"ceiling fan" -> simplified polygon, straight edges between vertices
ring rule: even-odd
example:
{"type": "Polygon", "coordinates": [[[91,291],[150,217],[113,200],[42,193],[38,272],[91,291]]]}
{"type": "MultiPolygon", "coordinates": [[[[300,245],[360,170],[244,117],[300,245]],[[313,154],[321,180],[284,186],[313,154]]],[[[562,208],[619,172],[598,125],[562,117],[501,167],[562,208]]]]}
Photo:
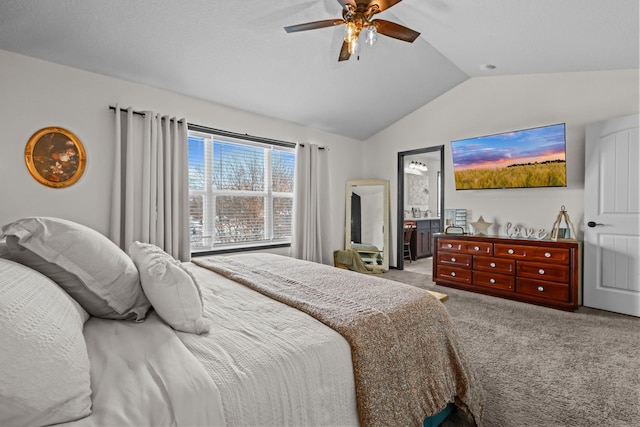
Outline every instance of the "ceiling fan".
{"type": "Polygon", "coordinates": [[[399,24],[379,19],[373,19],[375,15],[399,3],[402,0],[338,0],[342,7],[342,19],[330,19],[288,26],[284,28],[287,33],[310,30],[345,24],[346,32],[338,60],[339,61],[348,60],[358,49],[358,40],[362,31],[366,31],[366,38],[365,42],[371,45],[376,41],[377,33],[411,43],[421,34],[399,24]]]}

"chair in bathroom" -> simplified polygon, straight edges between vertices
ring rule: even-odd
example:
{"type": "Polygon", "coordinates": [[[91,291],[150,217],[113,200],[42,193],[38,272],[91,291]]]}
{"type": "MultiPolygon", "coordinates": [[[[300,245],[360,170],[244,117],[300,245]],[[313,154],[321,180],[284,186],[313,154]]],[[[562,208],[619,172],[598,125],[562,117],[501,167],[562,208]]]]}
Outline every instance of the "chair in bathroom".
{"type": "Polygon", "coordinates": [[[404,259],[408,259],[410,263],[413,258],[411,251],[411,239],[414,229],[416,225],[415,221],[405,221],[404,226],[404,236],[403,249],[404,259]]]}

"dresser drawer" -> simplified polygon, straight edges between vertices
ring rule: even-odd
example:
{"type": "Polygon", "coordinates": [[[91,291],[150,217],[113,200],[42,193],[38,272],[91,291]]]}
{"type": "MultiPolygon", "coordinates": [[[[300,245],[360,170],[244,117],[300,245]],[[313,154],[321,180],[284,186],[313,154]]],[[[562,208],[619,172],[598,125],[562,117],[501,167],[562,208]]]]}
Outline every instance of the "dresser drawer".
{"type": "Polygon", "coordinates": [[[540,263],[535,263],[523,261],[518,261],[517,264],[516,273],[518,277],[524,277],[543,280],[547,280],[557,282],[568,283],[570,275],[569,266],[567,265],[563,265],[540,263]]]}
{"type": "Polygon", "coordinates": [[[438,249],[444,251],[449,251],[475,254],[482,255],[493,255],[493,243],[466,241],[458,240],[438,239],[438,249]]]}
{"type": "Polygon", "coordinates": [[[493,244],[484,242],[466,242],[465,248],[464,248],[467,253],[477,254],[482,255],[493,255],[493,244]]]}
{"type": "Polygon", "coordinates": [[[438,253],[437,258],[437,264],[442,265],[451,266],[463,268],[470,268],[472,264],[472,255],[461,253],[438,253]]]}
{"type": "Polygon", "coordinates": [[[516,282],[516,293],[524,294],[539,297],[545,299],[551,299],[561,301],[569,301],[569,286],[565,284],[553,283],[532,279],[518,278],[516,282]]]}
{"type": "Polygon", "coordinates": [[[569,264],[570,256],[570,250],[563,248],[551,248],[537,247],[533,247],[528,249],[527,255],[527,259],[533,261],[540,261],[563,264],[569,264]]]}
{"type": "Polygon", "coordinates": [[[563,264],[569,264],[570,254],[569,249],[559,248],[550,248],[521,245],[496,243],[494,246],[494,255],[516,259],[524,259],[532,261],[540,261],[563,264]]]}
{"type": "Polygon", "coordinates": [[[443,239],[438,239],[438,249],[444,251],[462,252],[467,242],[463,241],[443,239]]]}
{"type": "Polygon", "coordinates": [[[495,243],[494,246],[494,255],[496,256],[512,258],[517,259],[521,259],[526,257],[527,253],[527,246],[495,243]]]}
{"type": "Polygon", "coordinates": [[[476,285],[493,288],[511,291],[514,291],[515,280],[514,276],[505,275],[486,272],[475,271],[473,274],[473,283],[476,285]]]}
{"type": "Polygon", "coordinates": [[[513,275],[515,271],[515,260],[478,256],[473,256],[473,266],[474,270],[478,270],[503,274],[509,274],[513,275]]]}
{"type": "Polygon", "coordinates": [[[471,270],[459,268],[443,266],[437,266],[437,278],[461,283],[467,284],[471,283],[472,275],[471,270]]]}

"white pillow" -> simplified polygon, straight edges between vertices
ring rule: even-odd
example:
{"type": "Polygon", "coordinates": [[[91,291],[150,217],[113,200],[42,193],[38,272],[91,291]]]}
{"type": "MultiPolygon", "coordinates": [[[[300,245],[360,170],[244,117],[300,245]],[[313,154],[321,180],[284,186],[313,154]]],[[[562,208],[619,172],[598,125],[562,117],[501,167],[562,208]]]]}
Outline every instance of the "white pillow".
{"type": "Polygon", "coordinates": [[[129,249],[129,253],[138,269],[145,294],[160,317],[175,329],[180,331],[199,334],[208,332],[210,327],[210,321],[203,318],[203,305],[201,291],[195,279],[182,267],[180,262],[155,245],[138,242],[134,242],[129,249]]]}
{"type": "Polygon", "coordinates": [[[9,258],[36,270],[52,279],[80,303],[85,310],[96,317],[115,319],[129,319],[142,320],[150,306],[141,288],[137,269],[125,252],[103,235],[88,227],[69,221],[55,218],[39,217],[22,218],[1,228],[7,239],[9,258]]]}
{"type": "Polygon", "coordinates": [[[75,420],[91,414],[90,366],[83,334],[83,323],[87,316],[74,300],[47,277],[20,264],[0,258],[0,364],[2,371],[0,385],[0,426],[46,425],[75,420]]]}

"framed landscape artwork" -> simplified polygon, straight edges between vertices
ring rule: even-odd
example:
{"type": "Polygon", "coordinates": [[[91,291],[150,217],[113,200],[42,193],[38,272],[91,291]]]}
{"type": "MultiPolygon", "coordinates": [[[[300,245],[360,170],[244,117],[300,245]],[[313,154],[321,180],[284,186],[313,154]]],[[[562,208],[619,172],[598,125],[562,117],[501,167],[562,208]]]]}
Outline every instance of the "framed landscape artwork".
{"type": "Polygon", "coordinates": [[[67,187],[75,183],[83,174],[86,164],[86,156],[84,148],[80,140],[72,133],[65,129],[57,127],[47,127],[36,132],[29,140],[25,149],[25,162],[30,173],[37,181],[46,186],[57,188],[67,187]]]}

